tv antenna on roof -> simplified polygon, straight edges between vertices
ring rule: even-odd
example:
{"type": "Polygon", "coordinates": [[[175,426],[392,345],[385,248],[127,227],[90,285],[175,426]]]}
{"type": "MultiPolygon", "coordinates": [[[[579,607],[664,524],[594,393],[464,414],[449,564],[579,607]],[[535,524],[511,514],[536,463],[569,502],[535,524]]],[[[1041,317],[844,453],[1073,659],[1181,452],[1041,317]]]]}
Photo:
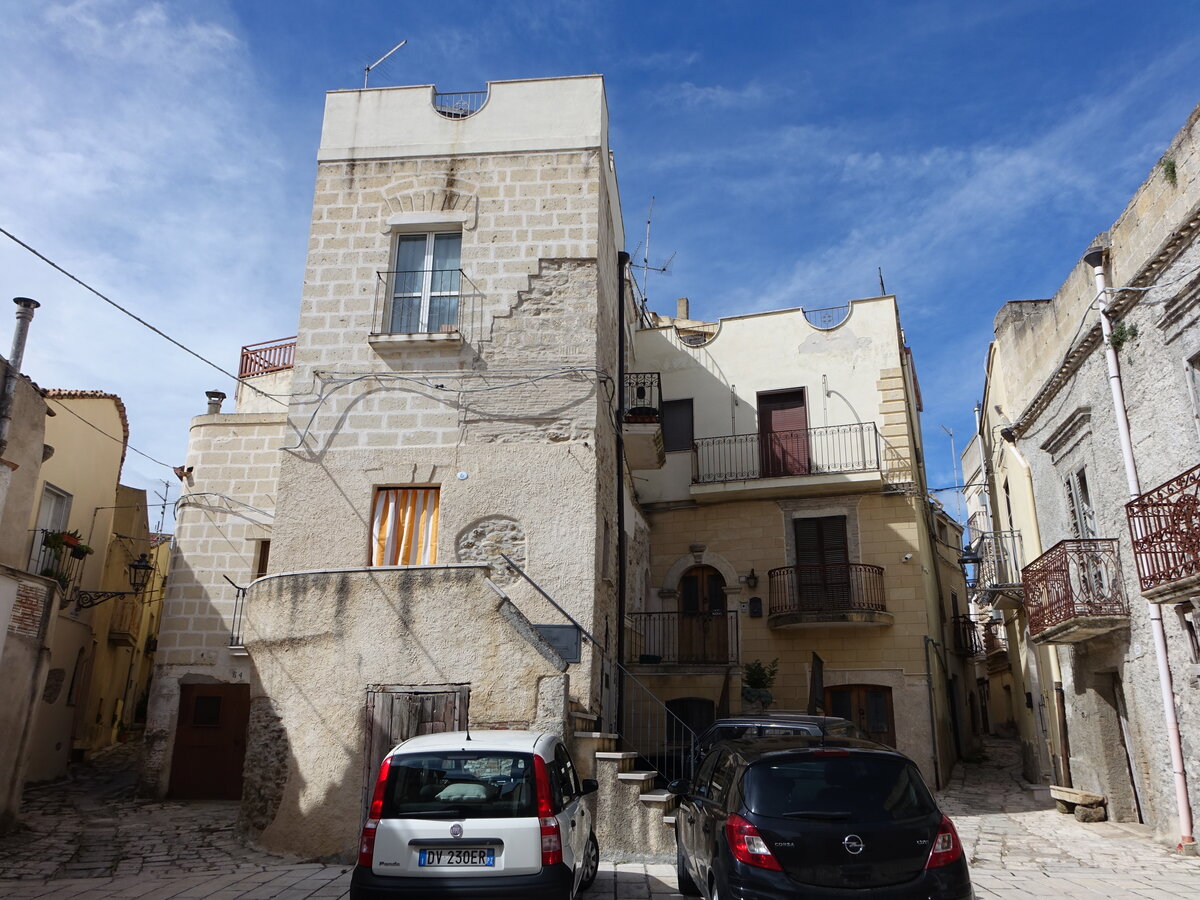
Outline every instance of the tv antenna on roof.
{"type": "Polygon", "coordinates": [[[641,291],[644,303],[648,303],[648,298],[646,286],[648,273],[653,271],[666,274],[678,251],[673,251],[670,257],[661,265],[653,266],[649,264],[649,255],[652,215],[655,201],[655,197],[651,196],[647,217],[645,242],[637,247],[632,255],[636,255],[640,247],[643,251],[641,264],[631,263],[630,268],[642,270],[643,276],[641,291]]]}
{"type": "Polygon", "coordinates": [[[406,44],[408,40],[404,39],[374,63],[364,67],[364,78],[363,89],[368,88],[368,80],[370,72],[382,63],[398,50],[406,44]]]}

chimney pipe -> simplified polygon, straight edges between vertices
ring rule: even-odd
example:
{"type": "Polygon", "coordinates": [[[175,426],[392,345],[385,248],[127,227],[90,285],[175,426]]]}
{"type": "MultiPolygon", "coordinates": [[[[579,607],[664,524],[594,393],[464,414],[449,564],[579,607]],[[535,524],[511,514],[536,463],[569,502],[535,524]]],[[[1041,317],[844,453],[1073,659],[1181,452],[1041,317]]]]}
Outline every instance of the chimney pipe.
{"type": "Polygon", "coordinates": [[[16,324],[3,387],[3,393],[0,397],[0,458],[5,453],[8,443],[8,436],[11,425],[17,378],[20,373],[28,331],[29,323],[34,316],[34,311],[41,305],[34,299],[23,297],[14,297],[13,302],[17,305],[16,316],[16,324]]]}
{"type": "Polygon", "coordinates": [[[219,390],[206,391],[206,396],[208,399],[207,414],[212,415],[220,414],[221,410],[222,402],[226,399],[227,395],[219,390]]]}
{"type": "Polygon", "coordinates": [[[686,297],[677,298],[677,305],[676,318],[685,320],[689,319],[689,299],[686,297]]]}

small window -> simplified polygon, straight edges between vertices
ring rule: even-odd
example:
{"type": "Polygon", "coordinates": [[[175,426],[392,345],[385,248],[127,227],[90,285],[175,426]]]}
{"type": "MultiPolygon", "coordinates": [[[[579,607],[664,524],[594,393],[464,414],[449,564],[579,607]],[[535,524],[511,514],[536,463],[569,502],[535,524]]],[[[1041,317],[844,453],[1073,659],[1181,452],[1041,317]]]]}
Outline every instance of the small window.
{"type": "Polygon", "coordinates": [[[1072,529],[1074,537],[1083,540],[1096,538],[1097,532],[1095,512],[1090,493],[1085,465],[1071,473],[1065,481],[1065,486],[1072,529]]]}
{"type": "Polygon", "coordinates": [[[689,398],[685,399],[664,401],[662,406],[664,447],[666,451],[692,451],[694,439],[693,428],[693,401],[689,398]]]}
{"type": "Polygon", "coordinates": [[[389,275],[391,288],[390,299],[384,318],[385,331],[395,334],[440,332],[454,329],[458,323],[461,282],[461,233],[429,233],[425,234],[400,234],[397,239],[394,269],[389,275]]]}
{"type": "Polygon", "coordinates": [[[437,533],[439,506],[439,489],[435,487],[390,487],[377,489],[373,503],[370,560],[372,566],[431,565],[436,563],[437,533]]]}
{"type": "Polygon", "coordinates": [[[254,578],[258,579],[267,575],[271,542],[270,540],[258,540],[255,556],[255,561],[254,578]]]}
{"type": "Polygon", "coordinates": [[[711,754],[704,759],[695,778],[693,792],[697,797],[707,798],[711,797],[711,784],[714,772],[720,762],[729,755],[728,751],[723,751],[711,754]]]}

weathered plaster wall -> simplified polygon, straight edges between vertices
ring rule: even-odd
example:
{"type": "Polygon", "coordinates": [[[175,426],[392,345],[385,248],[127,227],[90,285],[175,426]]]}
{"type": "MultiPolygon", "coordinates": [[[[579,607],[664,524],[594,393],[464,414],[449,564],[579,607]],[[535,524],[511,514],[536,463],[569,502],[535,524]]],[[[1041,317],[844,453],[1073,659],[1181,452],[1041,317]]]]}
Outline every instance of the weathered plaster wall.
{"type": "Polygon", "coordinates": [[[446,683],[470,683],[469,716],[473,728],[503,727],[560,728],[565,715],[564,664],[515,611],[484,584],[486,570],[473,565],[306,573],[272,576],[254,583],[247,596],[246,646],[254,665],[252,729],[248,739],[247,775],[255,789],[247,792],[244,818],[251,823],[270,821],[258,838],[264,846],[306,856],[353,855],[360,822],[366,691],[368,684],[416,685],[446,683]],[[549,680],[557,684],[558,709],[539,703],[539,692],[549,680]],[[281,793],[270,772],[287,771],[281,793]],[[448,618],[465,625],[447,632],[448,618]]]}

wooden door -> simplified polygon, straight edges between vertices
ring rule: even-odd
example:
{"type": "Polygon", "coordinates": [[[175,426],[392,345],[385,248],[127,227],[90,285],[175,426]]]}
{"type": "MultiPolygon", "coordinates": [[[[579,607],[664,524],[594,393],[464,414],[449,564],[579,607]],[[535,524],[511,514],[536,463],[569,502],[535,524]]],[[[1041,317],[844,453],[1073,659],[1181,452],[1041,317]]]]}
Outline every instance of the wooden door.
{"type": "Polygon", "coordinates": [[[250,702],[250,689],[248,684],[183,684],[181,688],[179,715],[176,731],[168,794],[175,799],[237,800],[241,798],[243,769],[250,702]]]}
{"type": "Polygon", "coordinates": [[[678,636],[678,663],[723,663],[728,661],[729,643],[727,604],[724,579],[715,568],[708,566],[697,566],[685,572],[680,581],[680,602],[678,636]]]}
{"type": "Polygon", "coordinates": [[[848,719],[853,722],[873,740],[892,747],[896,746],[891,687],[875,685],[842,685],[826,687],[825,694],[827,715],[848,719]]]}
{"type": "Polygon", "coordinates": [[[366,702],[366,731],[363,776],[363,813],[364,817],[379,767],[385,755],[397,744],[417,735],[464,730],[468,725],[469,685],[373,685],[368,688],[366,702]]]}
{"type": "Polygon", "coordinates": [[[805,388],[788,391],[758,395],[760,443],[760,477],[773,477],[808,474],[810,470],[809,438],[805,388]]]}

